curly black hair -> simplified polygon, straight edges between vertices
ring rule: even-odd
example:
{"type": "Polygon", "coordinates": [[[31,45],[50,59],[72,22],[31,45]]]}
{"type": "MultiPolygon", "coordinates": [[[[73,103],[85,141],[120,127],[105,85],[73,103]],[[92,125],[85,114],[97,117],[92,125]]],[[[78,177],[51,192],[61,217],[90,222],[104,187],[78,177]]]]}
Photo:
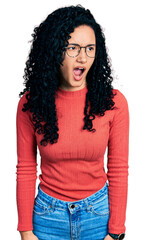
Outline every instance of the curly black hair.
{"type": "Polygon", "coordinates": [[[60,84],[59,78],[60,76],[60,66],[64,59],[64,47],[70,38],[71,38],[69,34],[73,32],[75,28],[81,25],[86,25],[91,27],[95,33],[97,50],[94,61],[86,77],[87,89],[84,111],[84,124],[83,129],[87,129],[89,131],[97,131],[93,128],[92,120],[95,120],[95,115],[104,116],[106,110],[111,110],[115,109],[113,100],[115,93],[113,93],[113,88],[112,84],[113,78],[111,74],[111,63],[107,51],[105,43],[105,37],[101,26],[97,23],[89,10],[79,4],[73,7],[73,5],[56,9],[55,11],[48,15],[46,19],[38,26],[34,28],[34,33],[30,34],[33,38],[31,47],[24,71],[25,73],[23,77],[25,87],[23,91],[19,93],[19,97],[27,92],[26,96],[27,102],[23,106],[22,111],[26,112],[29,108],[33,115],[32,119],[38,134],[44,134],[44,138],[40,142],[41,145],[46,146],[49,141],[52,144],[57,142],[59,135],[58,121],[55,102],[55,94],[60,84]],[[90,101],[90,108],[89,113],[87,113],[89,101],[90,101]],[[43,120],[45,124],[42,124],[43,120]]]}

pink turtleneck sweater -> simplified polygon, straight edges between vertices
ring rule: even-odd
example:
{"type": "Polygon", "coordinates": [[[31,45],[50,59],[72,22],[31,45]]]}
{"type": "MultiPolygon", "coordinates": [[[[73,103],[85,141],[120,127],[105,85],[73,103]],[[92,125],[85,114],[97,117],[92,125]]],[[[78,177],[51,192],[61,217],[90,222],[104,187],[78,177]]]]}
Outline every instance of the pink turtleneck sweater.
{"type": "Polygon", "coordinates": [[[125,224],[126,216],[127,197],[128,187],[128,171],[129,129],[129,117],[128,104],[126,98],[118,89],[112,90],[117,93],[113,100],[118,109],[110,110],[106,111],[103,117],[96,116],[92,122],[96,132],[90,132],[86,130],[82,130],[84,123],[83,119],[84,115],[85,98],[87,91],[87,85],[83,89],[75,91],[67,91],[59,88],[55,100],[58,118],[59,136],[58,142],[52,145],[48,143],[46,147],[40,146],[40,141],[44,135],[38,135],[34,130],[34,126],[32,120],[32,114],[29,110],[25,112],[22,111],[23,104],[28,101],[25,99],[26,92],[21,98],[18,103],[16,120],[17,134],[17,170],[16,174],[17,178],[17,195],[18,225],[17,230],[24,231],[33,230],[32,218],[33,214],[33,208],[35,195],[37,172],[37,145],[39,150],[41,158],[41,174],[39,175],[40,185],[44,192],[53,197],[66,201],[76,201],[90,196],[103,187],[107,179],[109,184],[108,188],[109,192],[109,232],[118,234],[126,230],[125,224]],[[104,169],[104,155],[107,147],[107,173],[104,169]]]}

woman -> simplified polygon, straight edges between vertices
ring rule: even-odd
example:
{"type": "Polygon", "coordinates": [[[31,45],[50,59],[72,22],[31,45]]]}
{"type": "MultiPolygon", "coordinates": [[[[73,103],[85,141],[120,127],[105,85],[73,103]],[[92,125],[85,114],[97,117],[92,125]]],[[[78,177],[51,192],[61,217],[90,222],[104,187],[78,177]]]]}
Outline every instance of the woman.
{"type": "Polygon", "coordinates": [[[53,12],[34,30],[32,47],[25,67],[25,89],[20,94],[21,98],[18,104],[17,113],[17,154],[18,158],[17,171],[17,191],[18,227],[22,240],[44,240],[48,239],[63,240],[67,239],[80,240],[85,239],[102,240],[123,239],[125,235],[125,223],[128,185],[128,153],[129,131],[129,117],[128,104],[124,95],[118,89],[113,89],[110,63],[105,44],[105,37],[101,28],[89,10],[77,5],[57,9],[53,12]],[[35,192],[37,173],[37,144],[41,158],[41,173],[39,179],[38,193],[35,198],[35,192]],[[108,148],[107,174],[104,170],[104,155],[107,146],[108,148]]]}

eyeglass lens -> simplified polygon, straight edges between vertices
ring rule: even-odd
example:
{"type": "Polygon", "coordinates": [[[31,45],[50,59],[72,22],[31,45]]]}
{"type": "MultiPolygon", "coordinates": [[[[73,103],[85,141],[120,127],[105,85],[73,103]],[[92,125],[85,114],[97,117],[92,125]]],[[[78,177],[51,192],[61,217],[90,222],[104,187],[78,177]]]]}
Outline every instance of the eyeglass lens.
{"type": "MultiPolygon", "coordinates": [[[[72,57],[74,57],[78,55],[80,50],[80,46],[75,45],[71,44],[69,46],[68,44],[67,51],[68,55],[72,57]]],[[[91,57],[95,57],[96,46],[95,45],[91,45],[86,47],[86,52],[87,56],[91,57]]]]}

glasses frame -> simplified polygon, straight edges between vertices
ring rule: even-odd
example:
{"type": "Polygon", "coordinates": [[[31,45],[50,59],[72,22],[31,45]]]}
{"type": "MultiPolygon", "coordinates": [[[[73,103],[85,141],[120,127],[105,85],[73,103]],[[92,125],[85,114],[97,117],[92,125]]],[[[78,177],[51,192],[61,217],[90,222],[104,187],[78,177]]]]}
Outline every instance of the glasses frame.
{"type": "Polygon", "coordinates": [[[88,56],[86,50],[87,47],[92,46],[96,46],[96,44],[89,44],[86,46],[81,46],[78,44],[70,44],[67,46],[63,48],[68,49],[68,46],[71,45],[78,46],[80,48],[78,54],[75,56],[70,56],[66,50],[66,52],[69,57],[73,57],[73,58],[78,56],[79,55],[82,48],[85,48],[85,52],[88,57],[91,58],[95,58],[95,56],[93,57],[88,56]]]}

